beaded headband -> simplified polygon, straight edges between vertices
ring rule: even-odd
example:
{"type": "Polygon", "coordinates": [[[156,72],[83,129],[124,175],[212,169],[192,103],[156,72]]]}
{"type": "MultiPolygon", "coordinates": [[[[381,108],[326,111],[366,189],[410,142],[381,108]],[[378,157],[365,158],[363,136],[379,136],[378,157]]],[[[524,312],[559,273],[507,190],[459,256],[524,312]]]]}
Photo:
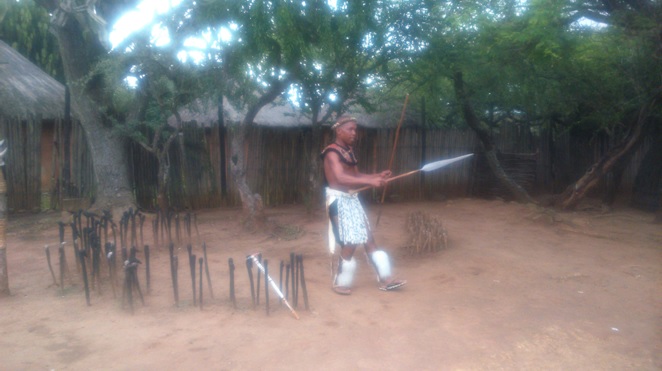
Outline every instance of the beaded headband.
{"type": "Polygon", "coordinates": [[[355,117],[349,116],[343,116],[330,128],[333,130],[334,130],[343,125],[350,122],[357,122],[357,120],[355,117]]]}

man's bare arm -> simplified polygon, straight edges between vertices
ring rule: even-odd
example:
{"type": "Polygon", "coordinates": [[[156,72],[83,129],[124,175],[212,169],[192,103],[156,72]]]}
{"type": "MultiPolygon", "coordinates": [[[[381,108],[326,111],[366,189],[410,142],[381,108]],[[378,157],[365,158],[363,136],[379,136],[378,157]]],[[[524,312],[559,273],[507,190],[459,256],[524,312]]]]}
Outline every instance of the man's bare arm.
{"type": "Polygon", "coordinates": [[[380,174],[367,174],[361,173],[355,168],[347,169],[340,160],[340,156],[334,152],[329,152],[324,159],[324,164],[325,174],[330,186],[334,188],[338,188],[344,190],[349,190],[350,188],[368,185],[378,187],[383,185],[385,178],[380,174]]]}

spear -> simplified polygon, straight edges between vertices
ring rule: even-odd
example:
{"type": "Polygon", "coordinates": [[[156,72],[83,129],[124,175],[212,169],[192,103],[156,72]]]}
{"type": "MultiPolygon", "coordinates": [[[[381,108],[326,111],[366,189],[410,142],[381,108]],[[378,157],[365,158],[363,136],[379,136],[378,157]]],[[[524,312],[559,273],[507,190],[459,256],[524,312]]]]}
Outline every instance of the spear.
{"type": "MultiPolygon", "coordinates": [[[[412,175],[419,172],[428,172],[436,170],[449,165],[456,162],[464,159],[473,156],[473,154],[468,154],[449,159],[441,160],[430,163],[423,166],[422,168],[405,173],[388,179],[385,181],[388,183],[395,180],[412,175]]],[[[350,190],[349,194],[355,194],[364,190],[372,188],[374,186],[367,186],[354,190],[350,190]]]]}
{"type": "Polygon", "coordinates": [[[251,259],[258,269],[264,273],[266,278],[276,293],[280,298],[286,305],[296,319],[299,319],[299,317],[295,310],[291,306],[286,299],[276,284],[268,274],[266,273],[264,268],[257,258],[258,252],[254,254],[250,255],[246,259],[251,259]]]}

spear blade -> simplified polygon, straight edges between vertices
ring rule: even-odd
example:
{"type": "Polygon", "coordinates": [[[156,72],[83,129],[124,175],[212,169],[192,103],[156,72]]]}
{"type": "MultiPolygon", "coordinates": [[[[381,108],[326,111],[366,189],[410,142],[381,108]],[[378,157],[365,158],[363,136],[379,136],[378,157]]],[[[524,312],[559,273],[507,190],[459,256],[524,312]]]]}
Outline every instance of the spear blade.
{"type": "Polygon", "coordinates": [[[469,154],[468,154],[449,159],[442,160],[427,164],[420,169],[421,171],[426,172],[436,170],[449,165],[458,161],[460,161],[466,158],[473,156],[473,153],[469,154]]]}

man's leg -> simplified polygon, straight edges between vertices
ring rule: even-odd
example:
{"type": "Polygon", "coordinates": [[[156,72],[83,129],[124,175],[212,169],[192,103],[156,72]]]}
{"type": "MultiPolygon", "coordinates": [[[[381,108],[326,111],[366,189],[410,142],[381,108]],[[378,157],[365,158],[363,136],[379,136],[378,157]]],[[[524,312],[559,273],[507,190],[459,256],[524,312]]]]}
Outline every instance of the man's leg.
{"type": "Polygon", "coordinates": [[[333,289],[337,294],[347,295],[351,294],[351,289],[357,265],[356,260],[353,256],[356,246],[354,245],[348,245],[341,247],[336,276],[335,276],[333,289]]]}
{"type": "Polygon", "coordinates": [[[365,251],[369,261],[375,270],[377,274],[380,285],[379,288],[384,291],[393,290],[406,284],[405,280],[394,279],[392,275],[391,263],[388,255],[385,251],[378,249],[372,232],[369,229],[368,234],[368,240],[365,245],[365,251]]]}
{"type": "MultiPolygon", "coordinates": [[[[333,285],[333,290],[337,293],[343,295],[347,295],[351,294],[351,289],[357,265],[356,260],[352,257],[357,246],[355,245],[341,245],[340,254],[333,285]]],[[[333,231],[338,242],[340,241],[338,230],[338,222],[337,209],[331,207],[330,212],[330,216],[332,223],[333,231]]]]}

